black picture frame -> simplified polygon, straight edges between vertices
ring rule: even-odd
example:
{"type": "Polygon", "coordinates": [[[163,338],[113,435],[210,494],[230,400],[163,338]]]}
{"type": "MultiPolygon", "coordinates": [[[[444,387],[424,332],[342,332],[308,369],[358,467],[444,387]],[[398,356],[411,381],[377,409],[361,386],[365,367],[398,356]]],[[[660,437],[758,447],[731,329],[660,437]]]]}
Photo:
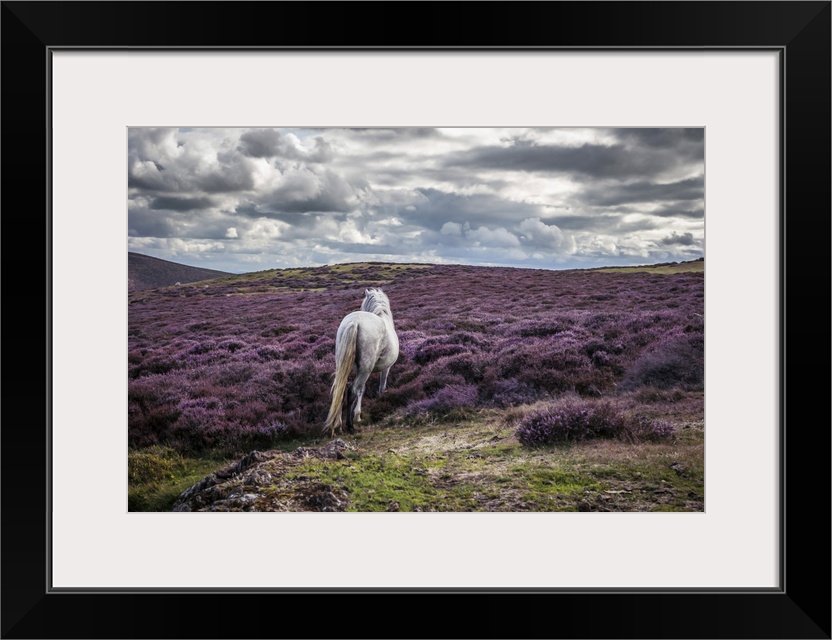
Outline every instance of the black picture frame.
{"type": "MultiPolygon", "coordinates": [[[[830,264],[830,2],[491,2],[475,3],[127,2],[2,2],[2,162],[4,334],[9,348],[3,362],[2,497],[2,604],[2,638],[176,638],[286,637],[404,637],[737,638],[830,638],[830,413],[829,408],[830,264]],[[781,582],[778,590],[577,591],[556,593],[500,590],[477,592],[428,590],[319,592],[106,592],[57,593],[50,589],[48,576],[49,486],[51,479],[48,451],[51,381],[49,373],[51,322],[49,148],[50,51],[68,47],[92,49],[157,48],[211,49],[218,48],[460,48],[473,50],[542,48],[667,49],[767,49],[779,51],[781,66],[781,208],[780,227],[781,347],[781,582]],[[379,623],[391,615],[400,622],[394,629],[379,623]]],[[[349,541],[338,541],[332,550],[314,549],[313,553],[348,551],[349,541]]],[[[738,259],[754,261],[738,247],[738,259]]]]}

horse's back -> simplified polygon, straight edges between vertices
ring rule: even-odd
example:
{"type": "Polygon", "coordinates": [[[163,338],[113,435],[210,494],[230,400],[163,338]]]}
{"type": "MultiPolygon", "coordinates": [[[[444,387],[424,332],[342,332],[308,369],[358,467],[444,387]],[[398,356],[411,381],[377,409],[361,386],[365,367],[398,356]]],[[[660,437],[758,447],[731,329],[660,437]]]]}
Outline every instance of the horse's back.
{"type": "Polygon", "coordinates": [[[339,333],[348,326],[354,323],[361,327],[371,328],[381,326],[383,326],[383,320],[374,314],[364,311],[355,311],[346,315],[343,319],[339,327],[339,333]]]}
{"type": "Polygon", "coordinates": [[[343,334],[349,326],[355,324],[357,331],[357,358],[362,361],[367,359],[367,365],[372,366],[372,371],[379,371],[387,368],[393,364],[398,357],[398,339],[392,326],[387,323],[378,315],[364,311],[356,311],[348,314],[342,321],[336,336],[336,351],[338,343],[343,339],[343,334]]]}

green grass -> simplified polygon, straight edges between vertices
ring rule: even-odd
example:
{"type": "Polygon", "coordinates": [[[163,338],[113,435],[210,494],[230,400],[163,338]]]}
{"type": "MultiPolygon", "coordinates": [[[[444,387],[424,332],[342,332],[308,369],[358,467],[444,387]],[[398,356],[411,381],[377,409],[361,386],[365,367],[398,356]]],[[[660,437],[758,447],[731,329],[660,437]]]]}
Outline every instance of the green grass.
{"type": "Polygon", "coordinates": [[[229,461],[216,457],[194,458],[185,457],[167,447],[154,446],[146,449],[131,451],[128,455],[128,511],[170,511],[177,497],[184,491],[210,473],[226,465],[229,461]]]}
{"type": "Polygon", "coordinates": [[[393,454],[376,455],[353,455],[343,464],[333,464],[327,461],[311,459],[289,472],[288,478],[312,479],[322,483],[345,487],[351,496],[348,511],[370,512],[394,510],[398,511],[433,510],[441,503],[447,511],[461,511],[472,510],[477,506],[471,495],[473,489],[469,486],[452,483],[453,475],[442,471],[431,473],[442,467],[421,464],[419,459],[408,457],[399,457],[393,454]]]}

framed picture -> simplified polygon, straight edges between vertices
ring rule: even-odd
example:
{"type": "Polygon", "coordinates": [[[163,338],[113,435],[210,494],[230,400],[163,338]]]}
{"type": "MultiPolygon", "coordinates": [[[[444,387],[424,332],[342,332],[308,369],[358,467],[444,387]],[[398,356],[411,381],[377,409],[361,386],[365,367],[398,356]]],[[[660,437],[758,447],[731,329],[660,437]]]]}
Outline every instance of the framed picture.
{"type": "MultiPolygon", "coordinates": [[[[561,637],[829,637],[829,454],[828,375],[817,374],[816,353],[829,353],[830,2],[413,4],[203,3],[42,3],[5,2],[2,9],[6,238],[38,236],[34,243],[7,243],[7,336],[37,352],[28,359],[46,364],[42,384],[15,371],[21,359],[7,357],[6,397],[37,407],[35,419],[8,415],[3,433],[3,580],[3,637],[245,637],[283,634],[285,597],[301,619],[317,621],[310,637],[350,636],[339,616],[321,616],[321,605],[376,602],[375,595],[459,612],[458,598],[500,607],[500,621],[490,614],[464,622],[469,635],[561,637]],[[273,127],[540,127],[704,129],[705,203],[705,509],[684,513],[183,514],[131,512],[126,497],[126,405],[127,155],[129,131],[151,127],[263,129],[273,127]],[[472,30],[450,10],[475,8],[482,27],[472,30]],[[400,25],[395,36],[368,26],[379,20],[400,25]],[[240,611],[219,620],[207,611],[240,611]]],[[[436,621],[408,612],[408,635],[436,636],[436,621]]],[[[361,627],[360,636],[398,635],[361,627]]],[[[460,222],[447,233],[478,231],[460,222]]]]}

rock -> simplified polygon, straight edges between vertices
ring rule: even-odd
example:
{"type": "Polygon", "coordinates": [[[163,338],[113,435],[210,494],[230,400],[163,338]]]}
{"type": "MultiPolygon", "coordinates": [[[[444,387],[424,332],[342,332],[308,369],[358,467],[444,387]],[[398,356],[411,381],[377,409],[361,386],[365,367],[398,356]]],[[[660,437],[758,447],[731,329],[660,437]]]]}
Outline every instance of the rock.
{"type": "Polygon", "coordinates": [[[334,439],[323,447],[316,448],[300,447],[292,454],[301,458],[308,457],[315,457],[325,459],[345,459],[343,451],[354,448],[341,439],[334,439]]]}
{"type": "Polygon", "coordinates": [[[334,487],[327,484],[315,484],[298,490],[303,504],[313,511],[331,512],[344,510],[348,501],[348,495],[344,489],[334,487]]]}
{"type": "Polygon", "coordinates": [[[347,459],[343,452],[353,448],[341,439],[335,439],[320,447],[301,447],[290,453],[274,450],[262,452],[254,450],[236,462],[214,472],[183,492],[173,505],[173,512],[203,511],[344,511],[349,503],[349,493],[346,487],[322,483],[311,476],[289,473],[309,458],[331,460],[336,463],[347,459]]]}

